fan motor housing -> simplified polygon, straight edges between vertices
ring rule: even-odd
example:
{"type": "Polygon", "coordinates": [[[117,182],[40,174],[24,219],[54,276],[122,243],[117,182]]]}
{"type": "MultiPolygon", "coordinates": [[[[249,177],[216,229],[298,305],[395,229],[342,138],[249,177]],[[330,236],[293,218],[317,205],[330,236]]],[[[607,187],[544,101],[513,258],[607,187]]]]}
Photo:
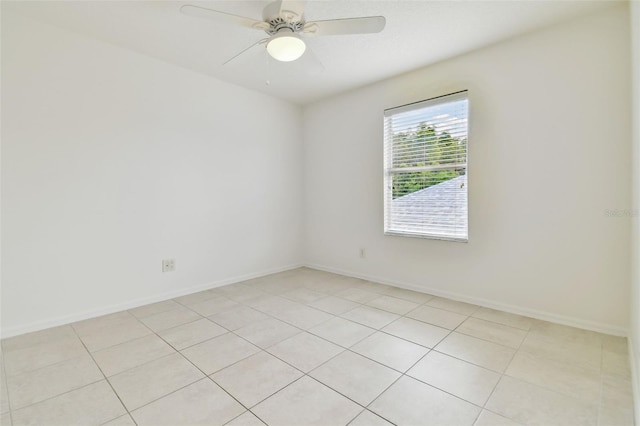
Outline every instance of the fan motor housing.
{"type": "Polygon", "coordinates": [[[270,28],[264,31],[269,35],[273,35],[279,32],[284,29],[287,29],[295,33],[301,32],[305,24],[304,20],[294,21],[285,19],[279,16],[279,17],[269,20],[270,28]]]}

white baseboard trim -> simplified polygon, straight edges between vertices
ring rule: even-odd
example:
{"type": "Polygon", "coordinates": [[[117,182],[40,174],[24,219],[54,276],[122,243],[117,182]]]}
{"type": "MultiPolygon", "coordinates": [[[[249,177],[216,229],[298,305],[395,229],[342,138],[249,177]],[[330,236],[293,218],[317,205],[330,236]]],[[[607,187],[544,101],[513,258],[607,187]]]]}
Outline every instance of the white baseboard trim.
{"type": "Polygon", "coordinates": [[[1,334],[3,339],[27,333],[67,324],[79,321],[126,310],[149,304],[163,301],[182,296],[247,280],[302,267],[302,263],[289,265],[236,276],[171,292],[166,292],[161,294],[129,301],[100,308],[58,317],[51,319],[42,321],[38,321],[18,326],[3,328],[1,334]]]}
{"type": "Polygon", "coordinates": [[[635,422],[636,425],[640,425],[640,358],[640,353],[637,354],[635,350],[635,343],[630,336],[628,342],[629,357],[631,369],[631,376],[633,392],[633,398],[635,422]]]}
{"type": "Polygon", "coordinates": [[[424,287],[402,282],[330,267],[312,263],[304,262],[303,266],[310,268],[338,274],[402,288],[473,304],[488,308],[499,310],[515,314],[574,327],[617,336],[628,336],[628,328],[551,313],[508,304],[499,303],[487,299],[475,297],[428,287],[424,287]]]}

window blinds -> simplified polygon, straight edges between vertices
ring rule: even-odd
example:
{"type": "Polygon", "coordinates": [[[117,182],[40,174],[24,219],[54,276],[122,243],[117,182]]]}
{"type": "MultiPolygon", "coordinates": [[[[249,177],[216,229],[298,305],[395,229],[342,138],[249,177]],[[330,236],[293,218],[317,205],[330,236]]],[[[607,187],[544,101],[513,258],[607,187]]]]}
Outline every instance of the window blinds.
{"type": "Polygon", "coordinates": [[[468,240],[467,158],[468,132],[468,104],[467,91],[456,93],[412,104],[386,110],[384,114],[384,159],[385,195],[384,208],[385,234],[405,235],[464,241],[468,240]]]}

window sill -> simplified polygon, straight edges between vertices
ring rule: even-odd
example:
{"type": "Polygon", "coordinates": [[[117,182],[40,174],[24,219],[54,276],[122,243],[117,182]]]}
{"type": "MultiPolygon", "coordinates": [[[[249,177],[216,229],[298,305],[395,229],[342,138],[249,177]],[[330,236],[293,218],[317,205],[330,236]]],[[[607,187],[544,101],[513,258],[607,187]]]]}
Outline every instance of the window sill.
{"type": "Polygon", "coordinates": [[[468,238],[451,237],[432,234],[425,234],[413,233],[394,231],[385,231],[384,234],[386,236],[391,236],[404,237],[417,238],[438,240],[456,242],[464,243],[468,243],[468,238]]]}

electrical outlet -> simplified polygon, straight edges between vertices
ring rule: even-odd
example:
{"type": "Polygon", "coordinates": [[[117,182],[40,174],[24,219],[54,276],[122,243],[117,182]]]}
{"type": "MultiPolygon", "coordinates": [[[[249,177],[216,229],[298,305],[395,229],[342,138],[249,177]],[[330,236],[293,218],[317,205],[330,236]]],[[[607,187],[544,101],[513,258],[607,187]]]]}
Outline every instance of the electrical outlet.
{"type": "Polygon", "coordinates": [[[175,260],[173,259],[166,259],[162,261],[162,272],[170,272],[175,271],[175,260]]]}

